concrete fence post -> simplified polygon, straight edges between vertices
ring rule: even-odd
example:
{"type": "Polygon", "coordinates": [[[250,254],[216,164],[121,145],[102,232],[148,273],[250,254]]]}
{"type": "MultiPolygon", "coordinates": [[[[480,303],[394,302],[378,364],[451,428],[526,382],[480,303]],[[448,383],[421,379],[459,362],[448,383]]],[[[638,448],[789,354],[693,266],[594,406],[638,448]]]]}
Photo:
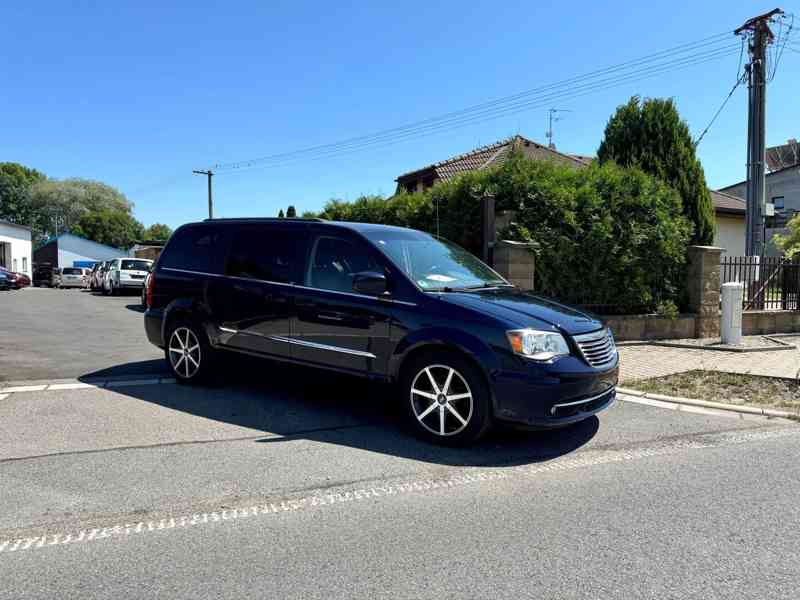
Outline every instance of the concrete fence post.
{"type": "Polygon", "coordinates": [[[511,283],[524,290],[529,291],[534,289],[535,258],[532,249],[535,244],[505,240],[496,242],[494,254],[494,269],[511,283]]]}
{"type": "Polygon", "coordinates": [[[689,264],[687,276],[687,284],[689,300],[689,311],[696,314],[695,325],[695,338],[715,338],[720,336],[720,318],[719,314],[721,281],[721,267],[720,267],[722,248],[707,246],[689,246],[688,251],[689,264]]]}

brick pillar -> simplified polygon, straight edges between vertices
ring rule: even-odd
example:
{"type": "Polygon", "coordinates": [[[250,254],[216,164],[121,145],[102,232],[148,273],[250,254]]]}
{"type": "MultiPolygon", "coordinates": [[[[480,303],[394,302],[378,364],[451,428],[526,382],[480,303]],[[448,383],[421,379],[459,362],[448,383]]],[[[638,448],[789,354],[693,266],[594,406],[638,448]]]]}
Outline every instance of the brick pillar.
{"type": "Polygon", "coordinates": [[[494,254],[494,269],[511,283],[524,290],[534,290],[534,274],[535,258],[532,250],[534,244],[504,240],[495,243],[494,254]]]}
{"type": "Polygon", "coordinates": [[[720,321],[719,310],[721,283],[720,272],[720,263],[722,248],[707,246],[690,246],[688,250],[689,264],[687,279],[689,302],[689,311],[696,314],[695,325],[695,338],[715,338],[720,336],[720,321]]]}

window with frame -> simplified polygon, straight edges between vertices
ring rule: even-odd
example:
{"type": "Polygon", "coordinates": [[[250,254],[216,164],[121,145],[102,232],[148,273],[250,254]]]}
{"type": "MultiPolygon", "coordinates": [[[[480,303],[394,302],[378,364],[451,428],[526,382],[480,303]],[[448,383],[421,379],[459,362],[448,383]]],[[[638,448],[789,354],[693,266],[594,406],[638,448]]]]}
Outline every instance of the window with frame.
{"type": "Polygon", "coordinates": [[[22,267],[24,272],[27,272],[28,268],[28,261],[27,257],[23,257],[22,260],[22,267]]]}
{"type": "Polygon", "coordinates": [[[219,255],[222,237],[221,233],[216,227],[205,225],[199,225],[184,228],[179,230],[173,235],[163,253],[159,263],[161,267],[180,269],[202,273],[218,273],[219,267],[219,255]]]}
{"type": "Polygon", "coordinates": [[[306,253],[306,237],[305,232],[254,227],[237,231],[232,241],[225,270],[226,275],[279,283],[296,283],[299,279],[306,253]]]}
{"type": "Polygon", "coordinates": [[[785,197],[783,196],[777,196],[772,198],[772,202],[774,206],[775,210],[784,210],[785,208],[785,197]]]}
{"type": "Polygon", "coordinates": [[[374,253],[365,244],[338,237],[326,236],[320,236],[315,242],[305,279],[306,286],[333,291],[348,292],[353,292],[353,282],[355,274],[363,272],[373,272],[384,273],[384,268],[377,260],[374,253]]]}

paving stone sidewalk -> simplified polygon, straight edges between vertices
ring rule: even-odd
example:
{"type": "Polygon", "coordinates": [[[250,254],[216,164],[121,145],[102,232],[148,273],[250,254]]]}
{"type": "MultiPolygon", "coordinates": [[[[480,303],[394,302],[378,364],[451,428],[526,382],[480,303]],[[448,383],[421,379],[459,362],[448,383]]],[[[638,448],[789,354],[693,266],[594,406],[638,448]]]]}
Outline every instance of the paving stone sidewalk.
{"type": "MultiPolygon", "coordinates": [[[[710,350],[676,348],[647,345],[619,346],[621,365],[620,380],[622,384],[635,380],[662,376],[697,369],[792,378],[796,378],[800,369],[800,350],[792,350],[752,352],[730,352],[710,350]]],[[[782,341],[800,346],[800,337],[780,337],[782,341]]]]}

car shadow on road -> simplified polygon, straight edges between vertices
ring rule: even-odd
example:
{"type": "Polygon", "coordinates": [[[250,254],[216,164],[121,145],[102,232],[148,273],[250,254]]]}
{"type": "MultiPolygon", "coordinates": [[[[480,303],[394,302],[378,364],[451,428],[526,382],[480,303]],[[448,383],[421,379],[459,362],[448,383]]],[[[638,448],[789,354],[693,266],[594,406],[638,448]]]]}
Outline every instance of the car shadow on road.
{"type": "MultiPolygon", "coordinates": [[[[262,438],[256,433],[252,436],[255,443],[272,444],[303,439],[338,445],[435,464],[458,466],[513,466],[545,461],[573,452],[591,440],[600,427],[596,416],[562,429],[545,431],[525,431],[502,427],[494,429],[475,445],[465,448],[453,448],[436,445],[417,438],[406,425],[393,389],[385,384],[298,366],[266,362],[239,355],[229,355],[219,370],[223,374],[217,380],[205,385],[132,385],[113,388],[115,392],[172,410],[265,433],[262,438]]],[[[164,375],[164,362],[156,360],[127,364],[86,374],[80,380],[89,381],[126,375],[164,375]]]]}

